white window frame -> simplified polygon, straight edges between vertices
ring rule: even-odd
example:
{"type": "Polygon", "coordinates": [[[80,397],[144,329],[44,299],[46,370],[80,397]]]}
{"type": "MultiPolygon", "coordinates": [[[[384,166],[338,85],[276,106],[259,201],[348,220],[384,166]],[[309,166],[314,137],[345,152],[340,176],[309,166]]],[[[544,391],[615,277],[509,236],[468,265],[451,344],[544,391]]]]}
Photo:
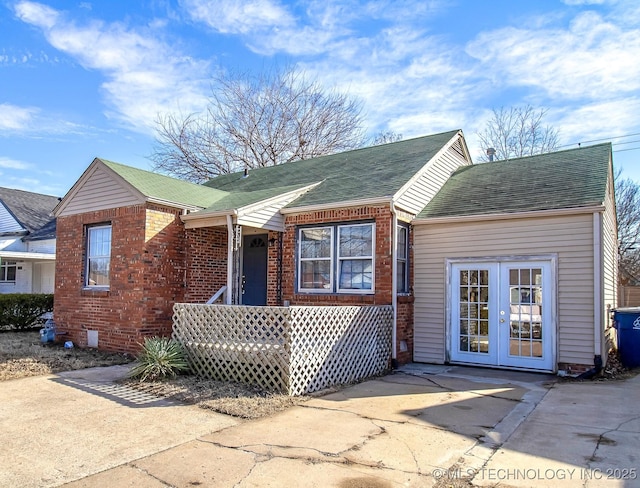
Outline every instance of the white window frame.
{"type": "Polygon", "coordinates": [[[112,240],[113,239],[112,226],[111,224],[102,224],[100,225],[88,226],[86,232],[86,246],[85,271],[84,286],[88,288],[100,288],[104,289],[110,287],[110,268],[112,240]],[[91,233],[98,230],[103,230],[108,228],[110,233],[109,238],[109,254],[101,255],[103,254],[92,254],[91,241],[91,233]],[[107,276],[108,284],[94,284],[90,283],[91,274],[90,269],[91,260],[106,259],[108,260],[107,271],[107,276]]]}
{"type": "Polygon", "coordinates": [[[400,283],[398,276],[396,276],[397,282],[397,294],[410,294],[409,273],[409,235],[410,231],[408,225],[399,224],[397,225],[396,234],[397,250],[396,261],[397,271],[401,268],[404,269],[404,282],[400,283]],[[404,259],[400,257],[400,243],[399,234],[402,229],[405,233],[405,242],[403,248],[405,255],[404,259]]]}
{"type": "Polygon", "coordinates": [[[336,260],[336,285],[338,293],[361,294],[370,294],[374,292],[375,288],[375,223],[364,223],[362,224],[346,224],[336,225],[337,229],[336,260]],[[371,227],[371,254],[364,256],[348,256],[344,257],[340,255],[340,236],[341,230],[348,227],[371,227]],[[340,288],[341,278],[341,265],[343,261],[371,261],[371,289],[345,288],[340,288]]]}
{"type": "Polygon", "coordinates": [[[324,294],[365,294],[369,295],[375,293],[375,237],[376,233],[375,222],[359,223],[361,222],[349,223],[344,223],[327,225],[309,226],[298,228],[297,258],[297,292],[303,293],[324,294]],[[347,227],[355,227],[358,226],[367,226],[371,227],[371,256],[349,256],[341,257],[339,254],[339,240],[340,230],[347,227]],[[340,266],[341,262],[346,260],[367,260],[371,262],[372,269],[371,274],[371,289],[340,288],[340,266]],[[302,258],[302,239],[303,231],[329,229],[331,237],[330,249],[330,257],[326,258],[302,258]],[[302,263],[306,261],[316,261],[319,260],[330,260],[330,286],[327,288],[304,288],[302,285],[302,263]]]}
{"type": "Polygon", "coordinates": [[[18,267],[17,265],[17,261],[8,260],[4,260],[0,259],[0,283],[7,284],[15,284],[17,280],[17,271],[18,267]],[[8,279],[9,268],[15,268],[14,273],[14,279],[12,280],[8,279]]]}
{"type": "Polygon", "coordinates": [[[330,293],[334,287],[334,268],[333,264],[334,258],[334,226],[320,226],[318,227],[310,227],[300,228],[298,232],[298,261],[297,265],[298,277],[298,290],[307,293],[330,293]],[[302,256],[302,236],[305,231],[316,230],[323,230],[327,228],[330,232],[330,253],[329,257],[316,257],[306,258],[302,256]],[[330,265],[330,269],[329,288],[304,288],[302,280],[303,276],[302,269],[302,264],[305,262],[311,262],[313,261],[329,261],[330,265]]]}

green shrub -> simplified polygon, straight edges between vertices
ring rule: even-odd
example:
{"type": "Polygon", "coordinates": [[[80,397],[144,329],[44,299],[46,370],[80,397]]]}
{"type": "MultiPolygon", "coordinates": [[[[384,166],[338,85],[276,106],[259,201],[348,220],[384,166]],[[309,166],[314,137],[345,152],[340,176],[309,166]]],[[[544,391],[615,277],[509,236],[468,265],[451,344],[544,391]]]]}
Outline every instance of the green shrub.
{"type": "Polygon", "coordinates": [[[174,340],[166,337],[154,337],[147,338],[142,346],[142,350],[136,358],[138,363],[129,371],[129,377],[141,379],[141,381],[152,380],[168,377],[173,377],[182,372],[188,371],[189,369],[184,350],[181,344],[174,340]]]}
{"type": "Polygon", "coordinates": [[[39,325],[38,319],[42,314],[53,311],[54,294],[17,294],[0,294],[0,329],[27,329],[39,325]]]}

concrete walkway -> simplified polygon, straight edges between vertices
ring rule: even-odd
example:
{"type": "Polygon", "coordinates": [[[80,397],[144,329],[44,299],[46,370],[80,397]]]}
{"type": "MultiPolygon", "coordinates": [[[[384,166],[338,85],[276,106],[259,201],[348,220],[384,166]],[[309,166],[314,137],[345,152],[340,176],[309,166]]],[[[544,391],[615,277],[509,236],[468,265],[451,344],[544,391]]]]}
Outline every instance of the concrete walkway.
{"type": "Polygon", "coordinates": [[[640,451],[640,379],[619,382],[558,383],[553,376],[448,366],[407,365],[396,373],[316,398],[268,418],[244,422],[204,410],[155,399],[111,383],[122,371],[114,367],[2,383],[4,401],[0,405],[0,428],[3,454],[0,458],[0,486],[46,487],[65,484],[69,487],[299,487],[382,488],[391,487],[466,486],[464,477],[477,486],[640,486],[636,470],[640,451]]]}

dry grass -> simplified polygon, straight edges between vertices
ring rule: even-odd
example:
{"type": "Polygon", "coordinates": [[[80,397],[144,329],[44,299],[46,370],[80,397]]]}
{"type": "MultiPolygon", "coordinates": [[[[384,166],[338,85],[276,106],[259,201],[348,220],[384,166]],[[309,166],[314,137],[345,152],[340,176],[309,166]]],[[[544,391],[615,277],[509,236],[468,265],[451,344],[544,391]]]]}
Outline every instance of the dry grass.
{"type": "Polygon", "coordinates": [[[77,348],[65,349],[62,343],[41,343],[38,329],[24,331],[0,331],[0,381],[4,381],[32,376],[36,376],[93,367],[130,363],[134,358],[123,354],[107,353],[91,349],[81,349],[77,348]]]}
{"type": "MultiPolygon", "coordinates": [[[[256,386],[202,379],[188,374],[171,379],[145,382],[126,380],[126,384],[141,391],[182,402],[197,405],[203,408],[245,419],[253,419],[270,415],[306,401],[307,397],[291,397],[286,395],[267,392],[256,386]]],[[[24,331],[0,332],[0,381],[43,375],[86,368],[129,363],[134,359],[127,355],[103,352],[92,349],[64,349],[63,344],[41,344],[39,331],[24,331]]]]}
{"type": "Polygon", "coordinates": [[[267,416],[305,402],[307,397],[293,397],[283,394],[268,392],[256,386],[236,383],[204,379],[189,375],[184,375],[171,379],[142,382],[131,380],[126,381],[127,385],[153,395],[191,404],[195,404],[202,408],[245,419],[253,419],[267,416]]]}

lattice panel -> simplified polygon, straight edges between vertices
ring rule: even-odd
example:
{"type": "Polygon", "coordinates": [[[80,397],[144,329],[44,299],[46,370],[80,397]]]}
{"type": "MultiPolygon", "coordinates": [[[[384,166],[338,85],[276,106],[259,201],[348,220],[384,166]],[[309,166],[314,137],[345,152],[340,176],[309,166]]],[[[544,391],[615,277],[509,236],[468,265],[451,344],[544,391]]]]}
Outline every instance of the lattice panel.
{"type": "Polygon", "coordinates": [[[393,319],[392,306],[288,307],[252,307],[220,305],[174,304],[173,337],[185,347],[190,365],[197,375],[218,380],[256,384],[268,390],[286,392],[291,395],[299,395],[316,391],[338,384],[350,383],[385,371],[389,365],[393,319]]]}
{"type": "Polygon", "coordinates": [[[391,306],[342,306],[340,307],[291,307],[291,353],[289,395],[297,395],[313,392],[338,384],[351,383],[382,372],[388,368],[391,355],[391,338],[393,322],[393,310],[391,306]]]}
{"type": "Polygon", "coordinates": [[[281,307],[254,307],[219,305],[185,304],[174,304],[173,337],[185,347],[190,365],[197,375],[208,378],[225,381],[233,381],[259,385],[267,390],[288,392],[290,334],[289,329],[289,309],[281,307]]]}

